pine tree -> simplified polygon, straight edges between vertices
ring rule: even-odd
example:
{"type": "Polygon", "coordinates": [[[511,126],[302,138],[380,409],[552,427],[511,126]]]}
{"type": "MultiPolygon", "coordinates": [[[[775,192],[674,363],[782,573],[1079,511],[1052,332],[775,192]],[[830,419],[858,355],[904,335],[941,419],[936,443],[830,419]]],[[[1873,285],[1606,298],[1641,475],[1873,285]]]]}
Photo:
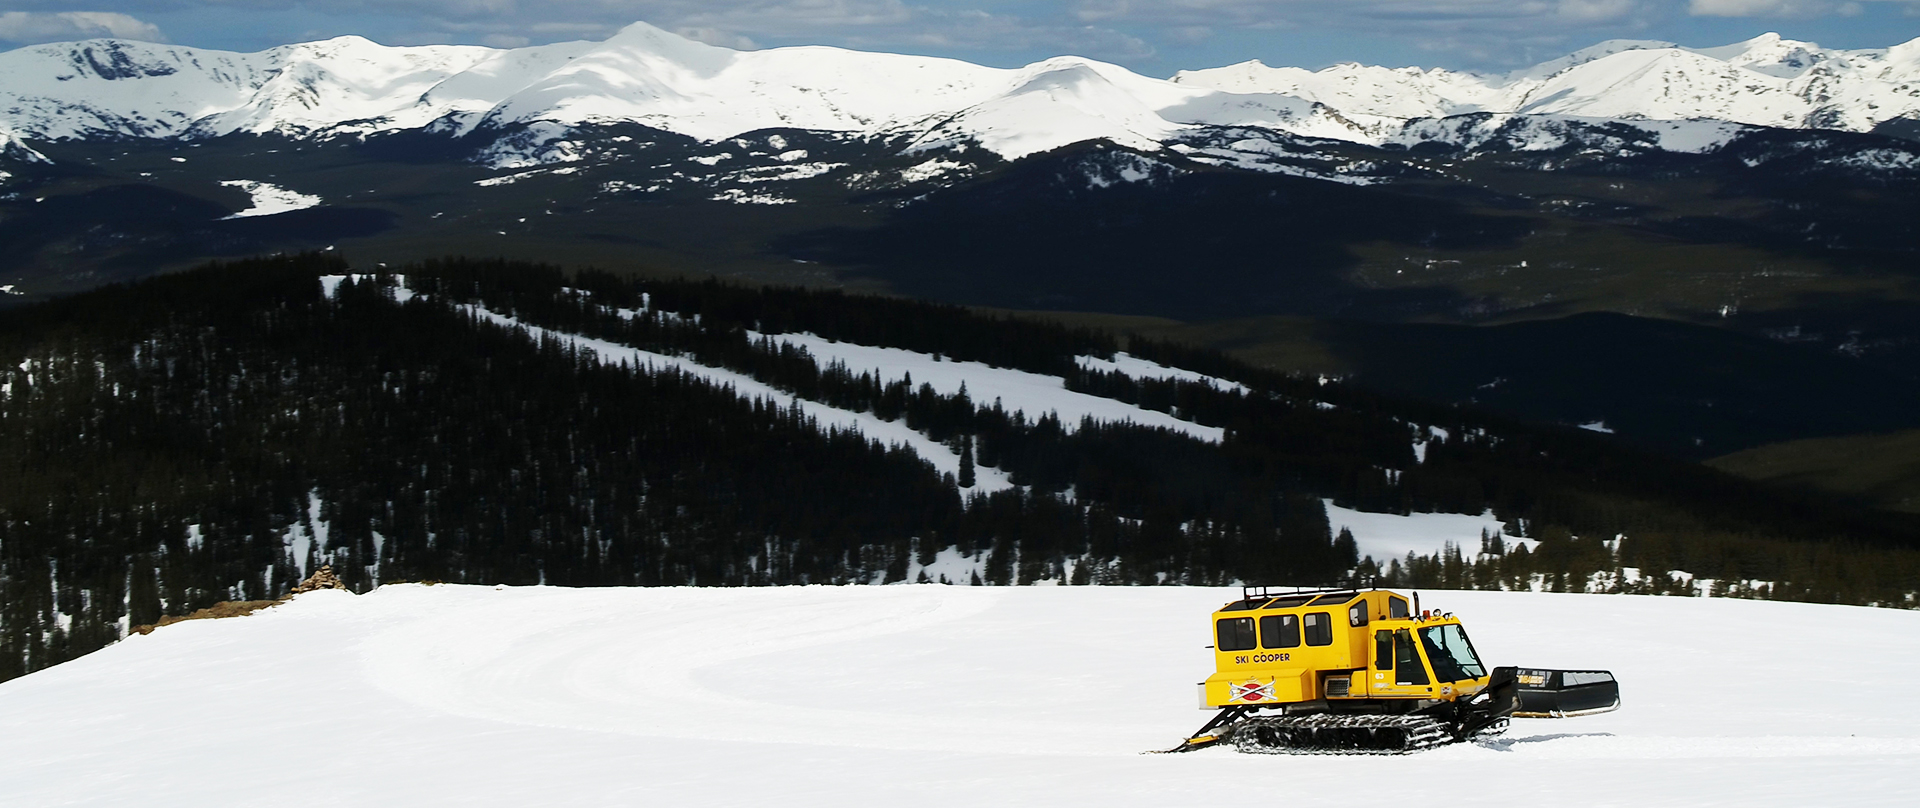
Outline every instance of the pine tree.
{"type": "Polygon", "coordinates": [[[962,441],[959,463],[958,486],[963,489],[972,489],[976,483],[973,447],[973,440],[971,436],[965,436],[962,441]]]}

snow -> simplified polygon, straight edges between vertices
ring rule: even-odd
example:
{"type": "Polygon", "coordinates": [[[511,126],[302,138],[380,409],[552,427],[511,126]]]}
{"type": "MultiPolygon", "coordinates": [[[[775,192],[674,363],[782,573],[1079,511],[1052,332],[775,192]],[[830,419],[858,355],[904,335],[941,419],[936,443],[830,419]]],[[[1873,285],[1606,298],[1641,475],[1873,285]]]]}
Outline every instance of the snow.
{"type": "Polygon", "coordinates": [[[746,169],[723,175],[730,180],[743,183],[776,182],[788,182],[814,178],[848,166],[848,163],[824,163],[816,162],[792,164],[774,167],[762,167],[746,169]]]}
{"type": "MultiPolygon", "coordinates": [[[[1094,139],[1153,153],[1205,126],[1258,127],[1299,136],[1376,143],[1404,140],[1409,126],[1473,112],[1631,121],[1713,121],[1775,127],[1868,130],[1880,122],[1920,111],[1920,40],[1884,49],[1837,50],[1769,35],[1722,48],[1690,49],[1663,42],[1613,41],[1506,75],[1341,64],[1315,71],[1247,63],[1154,79],[1087,58],[1059,57],[1008,70],[943,59],[808,46],[738,51],[698,43],[640,22],[601,42],[569,42],[507,50],[460,46],[388,47],[350,36],[248,54],[116,40],[37,45],[0,54],[0,153],[35,161],[23,140],[111,137],[197,138],[245,132],[325,137],[428,127],[451,134],[497,131],[479,159],[501,169],[583,159],[573,128],[586,124],[637,123],[716,143],[765,129],[800,129],[899,140],[910,154],[979,147],[1011,159],[1094,139]]],[[[1696,151],[1718,143],[1712,130],[1656,132],[1663,148],[1696,151]]],[[[803,151],[766,139],[783,162],[804,161],[803,151]]],[[[1242,167],[1279,171],[1255,160],[1242,167]]],[[[712,164],[724,155],[694,158],[712,164]]]]}
{"type": "MultiPolygon", "coordinates": [[[[771,335],[776,342],[804,348],[823,366],[838,360],[853,373],[872,372],[885,384],[911,376],[914,386],[929,385],[942,396],[957,395],[963,386],[976,406],[989,406],[997,401],[1006,412],[1021,412],[1032,421],[1049,412],[1057,415],[1065,432],[1075,431],[1084,417],[1099,422],[1130,422],[1144,426],[1163,428],[1212,443],[1222,441],[1224,429],[1204,426],[1115,400],[1069,390],[1061,377],[995,367],[976,362],[938,361],[934,356],[901,349],[858,345],[832,341],[810,334],[771,335]]],[[[1169,377],[1207,379],[1197,374],[1126,357],[1128,366],[1169,377]]]]}
{"type": "Polygon", "coordinates": [[[738,204],[777,205],[793,204],[797,200],[763,192],[754,192],[737,188],[725,189],[710,197],[710,201],[738,204]]]}
{"type": "MultiPolygon", "coordinates": [[[[784,391],[737,372],[703,365],[683,358],[646,351],[619,344],[542,328],[472,305],[462,305],[460,310],[498,325],[524,330],[537,339],[552,339],[595,354],[601,362],[650,369],[655,372],[678,371],[719,386],[728,387],[743,398],[763,399],[798,409],[802,416],[813,419],[822,429],[835,428],[857,432],[885,445],[906,447],[945,474],[959,475],[960,459],[958,452],[907,427],[904,420],[885,421],[870,413],[857,413],[797,398],[784,391]]],[[[976,485],[970,490],[988,494],[1012,487],[1005,473],[993,468],[976,467],[976,485]]]]}
{"type": "Polygon", "coordinates": [[[1435,554],[1451,543],[1470,558],[1478,553],[1482,530],[1491,535],[1502,535],[1507,547],[1532,546],[1536,542],[1504,534],[1505,524],[1494,517],[1490,511],[1480,515],[1433,513],[1416,513],[1405,515],[1363,512],[1339,506],[1329,499],[1324,501],[1331,530],[1337,535],[1342,528],[1348,528],[1354,536],[1360,557],[1371,557],[1383,566],[1393,559],[1403,559],[1410,553],[1422,556],[1435,554]]]}
{"type": "Polygon", "coordinates": [[[938,551],[932,563],[921,565],[917,557],[911,560],[904,579],[908,582],[918,581],[923,573],[929,582],[942,584],[950,583],[965,585],[977,578],[984,578],[986,562],[991,553],[964,555],[957,548],[949,547],[938,551]]]}
{"type": "MultiPolygon", "coordinates": [[[[1920,109],[1920,94],[1913,83],[1920,78],[1920,49],[1912,42],[1886,49],[1834,50],[1769,34],[1722,48],[1689,49],[1662,41],[1612,40],[1536,66],[1498,75],[1343,64],[1312,72],[1296,68],[1271,68],[1256,62],[1175,74],[1173,82],[1241,94],[1275,93],[1318,102],[1363,125],[1354,140],[1406,139],[1390,122],[1481,113],[1549,115],[1630,121],[1713,121],[1790,128],[1822,127],[1866,131],[1879,122],[1920,109]]],[[[1661,146],[1677,151],[1698,151],[1716,145],[1710,128],[1681,133],[1661,146]]],[[[1327,131],[1318,136],[1342,137],[1327,131]]]]}
{"type": "Polygon", "coordinates": [[[1871,672],[1920,664],[1920,647],[1886,639],[1920,634],[1916,612],[1739,600],[1422,591],[1422,606],[1459,613],[1490,664],[1610,669],[1620,678],[1625,706],[1616,713],[1566,720],[1519,720],[1503,740],[1386,758],[1256,757],[1218,748],[1182,755],[1139,755],[1185,738],[1207,717],[1193,708],[1193,684],[1212,670],[1206,617],[1238,589],[918,586],[728,589],[585,589],[394,585],[360,596],[321,590],[247,617],[179,623],[0,686],[0,793],[7,805],[199,806],[256,803],[264,793],[299,804],[523,806],[536,805],[1215,805],[1243,803],[1250,791],[1285,792],[1288,805],[1353,807],[1358,783],[1369,805],[1901,806],[1919,802],[1920,692],[1871,672]],[[1861,648],[1875,648],[1870,672],[1859,668],[1861,648]]]}
{"type": "Polygon", "coordinates": [[[220,183],[225,186],[238,187],[248,192],[252,196],[251,207],[222,218],[231,219],[272,215],[314,207],[322,202],[319,196],[298,193],[269,183],[249,180],[230,180],[220,183]]]}
{"type": "Polygon", "coordinates": [[[1242,384],[1178,368],[1169,367],[1119,351],[1111,360],[1088,356],[1076,357],[1076,363],[1083,368],[1111,373],[1116,372],[1125,374],[1137,380],[1152,379],[1166,379],[1205,384],[1224,391],[1249,394],[1250,390],[1242,384]]]}

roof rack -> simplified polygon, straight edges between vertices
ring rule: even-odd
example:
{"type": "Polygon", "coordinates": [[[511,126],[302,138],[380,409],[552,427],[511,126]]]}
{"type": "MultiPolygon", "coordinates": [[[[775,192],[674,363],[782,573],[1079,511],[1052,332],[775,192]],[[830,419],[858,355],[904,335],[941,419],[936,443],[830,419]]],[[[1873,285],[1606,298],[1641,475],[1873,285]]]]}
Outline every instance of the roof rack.
{"type": "Polygon", "coordinates": [[[1243,585],[1241,602],[1270,599],[1276,597],[1329,593],[1354,592],[1377,589],[1379,582],[1377,576],[1358,576],[1344,581],[1319,584],[1291,585],[1243,585]]]}

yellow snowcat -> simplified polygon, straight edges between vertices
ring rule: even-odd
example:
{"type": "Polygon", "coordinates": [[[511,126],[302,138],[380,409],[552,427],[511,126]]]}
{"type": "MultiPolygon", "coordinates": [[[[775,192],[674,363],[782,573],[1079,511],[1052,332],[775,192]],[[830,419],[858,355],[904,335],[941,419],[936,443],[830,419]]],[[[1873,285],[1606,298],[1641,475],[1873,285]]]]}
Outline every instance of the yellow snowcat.
{"type": "Polygon", "coordinates": [[[1504,732],[1510,717],[1563,718],[1612,711],[1620,706],[1618,686],[1610,671],[1567,671],[1506,667],[1485,669],[1456,616],[1420,610],[1417,592],[1410,598],[1385,590],[1354,587],[1323,589],[1244,587],[1242,596],[1213,613],[1216,672],[1200,685],[1200,708],[1219,712],[1173,752],[1229,743],[1244,752],[1295,754],[1400,754],[1504,732]]]}

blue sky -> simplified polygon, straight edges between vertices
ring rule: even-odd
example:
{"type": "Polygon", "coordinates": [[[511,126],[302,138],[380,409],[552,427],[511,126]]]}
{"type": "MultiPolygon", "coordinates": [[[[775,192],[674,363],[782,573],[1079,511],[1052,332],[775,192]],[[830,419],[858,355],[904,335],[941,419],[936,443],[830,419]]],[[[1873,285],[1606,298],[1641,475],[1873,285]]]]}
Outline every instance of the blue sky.
{"type": "Polygon", "coordinates": [[[453,43],[510,46],[602,37],[639,19],[714,44],[745,48],[814,44],[952,57],[999,66],[1015,66],[1055,55],[1074,54],[1114,62],[1152,76],[1255,59],[1274,65],[1323,66],[1339,62],[1497,70],[1538,62],[1608,38],[1661,39],[1693,46],[1725,45],[1770,31],[1840,49],[1884,47],[1920,37],[1920,0],[1053,0],[431,0],[0,0],[0,49],[37,42],[116,36],[243,51],[354,33],[391,45],[453,43]]]}

